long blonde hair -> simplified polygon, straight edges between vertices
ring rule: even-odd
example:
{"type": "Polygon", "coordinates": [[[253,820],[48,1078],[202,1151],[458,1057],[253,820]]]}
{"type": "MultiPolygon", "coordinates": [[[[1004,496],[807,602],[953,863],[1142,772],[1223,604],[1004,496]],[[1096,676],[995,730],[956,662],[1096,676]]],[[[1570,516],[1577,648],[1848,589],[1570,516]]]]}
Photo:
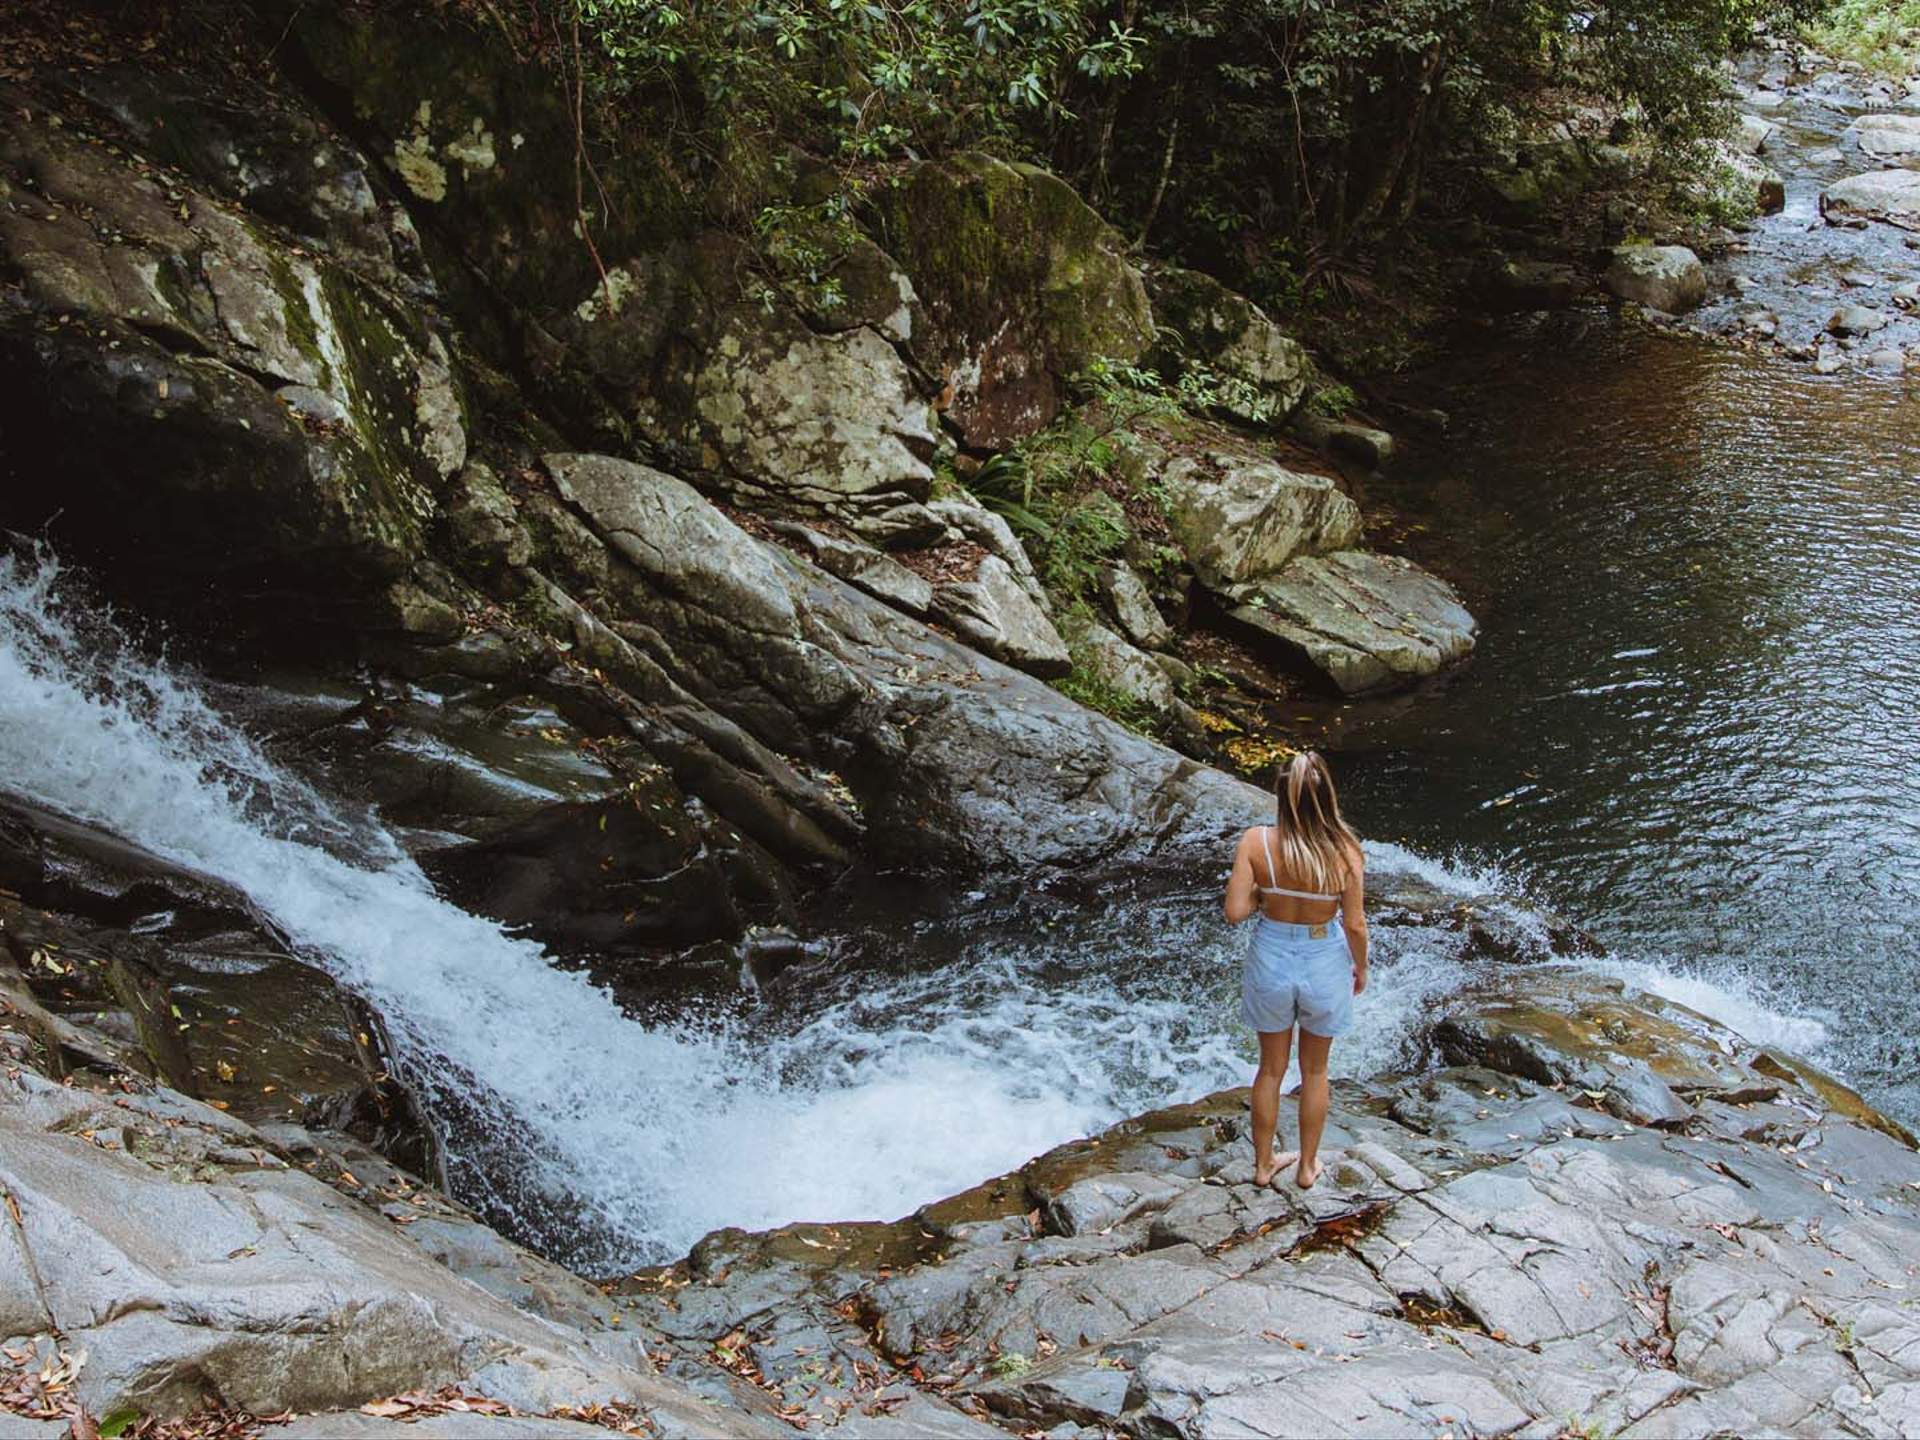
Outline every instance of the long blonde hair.
{"type": "MultiPolygon", "coordinates": [[[[1347,882],[1351,851],[1359,849],[1359,839],[1343,819],[1330,770],[1318,752],[1302,751],[1280,766],[1276,778],[1277,820],[1275,832],[1274,860],[1291,877],[1303,879],[1313,888],[1325,893],[1338,893],[1347,882]]],[[[1278,873],[1271,882],[1281,884],[1278,873]]]]}

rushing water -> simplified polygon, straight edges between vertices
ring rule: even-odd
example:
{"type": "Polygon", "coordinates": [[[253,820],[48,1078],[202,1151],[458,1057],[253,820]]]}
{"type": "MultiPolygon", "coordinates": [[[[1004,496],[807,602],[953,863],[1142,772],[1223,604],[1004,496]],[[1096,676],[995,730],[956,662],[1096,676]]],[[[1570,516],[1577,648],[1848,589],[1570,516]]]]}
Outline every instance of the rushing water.
{"type": "Polygon", "coordinates": [[[1455,427],[1442,447],[1390,483],[1393,496],[1448,537],[1446,560],[1476,572],[1484,635],[1469,668],[1440,693],[1409,708],[1354,717],[1341,739],[1349,805],[1377,832],[1438,853],[1463,852],[1497,866],[1535,897],[1576,917],[1625,958],[1623,969],[1752,1033],[1810,1050],[1909,1121],[1920,1120],[1920,1011],[1920,721],[1920,404],[1910,387],[1851,373],[1825,378],[1776,358],[1655,335],[1587,311],[1518,324],[1449,361],[1455,427]]]}
{"type": "MultiPolygon", "coordinates": [[[[381,826],[340,809],[278,766],[181,671],[142,655],[103,615],[65,599],[52,561],[0,557],[0,774],[8,791],[110,831],[244,892],[298,952],[374,1002],[389,1024],[402,1069],[445,1135],[454,1191],[580,1268],[602,1272],[677,1255],[713,1227],[895,1217],[1139,1110],[1244,1080],[1245,1042],[1230,1023],[1237,945],[1216,918],[1215,874],[1139,897],[1118,890],[1079,912],[1018,901],[982,908],[974,923],[928,922],[846,936],[843,957],[788,976],[749,1016],[644,1026],[584,977],[554,968],[536,947],[445,904],[381,826]]],[[[1377,1001],[1339,1057],[1349,1071],[1391,1062],[1424,1001],[1459,978],[1429,938],[1408,930],[1382,946],[1377,1001]]],[[[1383,860],[1422,869],[1414,857],[1381,851],[1383,860]]]]}

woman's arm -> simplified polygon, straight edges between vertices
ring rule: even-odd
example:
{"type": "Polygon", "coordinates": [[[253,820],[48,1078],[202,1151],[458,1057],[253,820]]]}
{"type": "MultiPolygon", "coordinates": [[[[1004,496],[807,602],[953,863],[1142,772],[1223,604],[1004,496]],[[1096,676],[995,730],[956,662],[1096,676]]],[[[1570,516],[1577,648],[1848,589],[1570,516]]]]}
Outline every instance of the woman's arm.
{"type": "Polygon", "coordinates": [[[1348,857],[1347,876],[1342,895],[1341,912],[1342,924],[1353,960],[1354,991],[1356,995],[1364,991],[1368,982],[1368,955],[1369,937],[1364,905],[1364,856],[1356,847],[1348,857]]]}
{"type": "Polygon", "coordinates": [[[1251,861],[1251,841],[1254,831],[1244,832],[1237,847],[1224,898],[1225,917],[1229,923],[1238,924],[1249,918],[1256,910],[1256,880],[1251,861]]]}

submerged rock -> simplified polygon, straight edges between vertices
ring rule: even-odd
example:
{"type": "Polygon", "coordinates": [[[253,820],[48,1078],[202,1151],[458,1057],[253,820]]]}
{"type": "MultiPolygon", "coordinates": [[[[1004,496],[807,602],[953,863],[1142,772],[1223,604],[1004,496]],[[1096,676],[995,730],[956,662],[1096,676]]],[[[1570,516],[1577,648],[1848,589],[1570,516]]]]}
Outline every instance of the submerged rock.
{"type": "Polygon", "coordinates": [[[1405,559],[1350,549],[1326,555],[1301,556],[1280,571],[1242,588],[1231,618],[1298,651],[1347,695],[1403,685],[1432,675],[1471,651],[1478,626],[1449,585],[1405,559]]]}
{"type": "Polygon", "coordinates": [[[1639,302],[1664,313],[1680,314],[1699,306],[1706,297],[1706,273],[1697,255],[1683,245],[1624,245],[1614,249],[1605,279],[1608,289],[1618,297],[1639,302]]]}

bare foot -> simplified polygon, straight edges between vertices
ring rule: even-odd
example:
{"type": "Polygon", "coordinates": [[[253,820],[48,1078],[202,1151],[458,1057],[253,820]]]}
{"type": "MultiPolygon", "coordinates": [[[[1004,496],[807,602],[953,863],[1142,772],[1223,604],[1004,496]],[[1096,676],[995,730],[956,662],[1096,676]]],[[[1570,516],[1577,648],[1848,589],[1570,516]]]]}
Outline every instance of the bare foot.
{"type": "Polygon", "coordinates": [[[1303,1190],[1311,1189],[1318,1179],[1323,1167],[1321,1161],[1317,1158],[1310,1162],[1302,1161],[1296,1171],[1295,1182],[1298,1187],[1303,1190]]]}
{"type": "Polygon", "coordinates": [[[1271,1184],[1278,1172],[1298,1159],[1298,1151],[1287,1151],[1270,1157],[1268,1163],[1263,1165],[1256,1161],[1254,1175],[1254,1183],[1258,1186],[1264,1187],[1271,1184]]]}

